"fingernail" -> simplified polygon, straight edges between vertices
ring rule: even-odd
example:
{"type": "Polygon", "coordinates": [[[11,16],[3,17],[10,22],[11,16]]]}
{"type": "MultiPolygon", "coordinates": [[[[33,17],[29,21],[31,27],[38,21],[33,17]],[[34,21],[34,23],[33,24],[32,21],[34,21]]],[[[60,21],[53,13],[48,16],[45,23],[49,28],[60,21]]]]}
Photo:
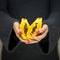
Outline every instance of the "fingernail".
{"type": "Polygon", "coordinates": [[[31,40],[27,39],[27,43],[30,43],[30,41],[31,40]]]}
{"type": "Polygon", "coordinates": [[[35,32],[38,34],[41,32],[39,31],[35,32]]]}
{"type": "Polygon", "coordinates": [[[19,34],[20,35],[24,33],[20,31],[19,34]]]}

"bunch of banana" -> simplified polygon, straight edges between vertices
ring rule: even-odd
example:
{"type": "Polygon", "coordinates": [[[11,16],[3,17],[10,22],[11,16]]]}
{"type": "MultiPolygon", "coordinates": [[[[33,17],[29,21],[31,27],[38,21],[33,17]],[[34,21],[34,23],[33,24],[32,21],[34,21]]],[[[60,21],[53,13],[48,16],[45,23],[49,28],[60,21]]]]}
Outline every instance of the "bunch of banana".
{"type": "Polygon", "coordinates": [[[38,18],[30,25],[27,20],[26,18],[22,18],[21,21],[20,26],[20,30],[22,30],[23,34],[21,34],[21,37],[26,40],[26,39],[31,38],[29,39],[33,39],[31,35],[32,32],[36,37],[37,33],[36,33],[42,26],[42,18],[38,18]]]}
{"type": "Polygon", "coordinates": [[[19,27],[22,32],[21,36],[23,39],[27,39],[26,35],[27,37],[27,32],[30,25],[27,20],[26,18],[22,18],[21,21],[20,26],[19,27]]]}
{"type": "Polygon", "coordinates": [[[42,18],[37,18],[31,25],[28,30],[27,33],[27,38],[33,39],[30,33],[33,33],[36,37],[37,33],[36,33],[42,26],[42,18]]]}

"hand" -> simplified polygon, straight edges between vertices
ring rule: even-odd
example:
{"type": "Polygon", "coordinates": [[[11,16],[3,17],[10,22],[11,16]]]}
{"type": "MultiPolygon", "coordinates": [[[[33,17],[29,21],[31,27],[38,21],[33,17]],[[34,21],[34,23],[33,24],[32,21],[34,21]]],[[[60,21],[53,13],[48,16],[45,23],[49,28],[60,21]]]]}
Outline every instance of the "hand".
{"type": "Polygon", "coordinates": [[[21,42],[25,43],[27,42],[20,37],[20,36],[22,33],[22,32],[19,28],[19,23],[18,22],[14,22],[13,24],[13,28],[15,33],[17,37],[21,42]]]}
{"type": "MultiPolygon", "coordinates": [[[[48,32],[48,25],[46,24],[44,24],[42,28],[37,31],[38,36],[34,36],[34,34],[31,33],[32,36],[33,38],[33,40],[29,40],[31,42],[26,44],[33,44],[33,43],[37,43],[40,42],[42,39],[44,39],[46,36],[48,32]]],[[[27,41],[28,41],[28,40],[27,41]]]]}
{"type": "Polygon", "coordinates": [[[20,37],[20,36],[22,33],[22,32],[19,28],[19,23],[18,22],[14,22],[13,24],[13,28],[16,35],[18,39],[22,42],[26,44],[30,44],[34,42],[35,41],[31,41],[30,39],[25,40],[20,37]]]}

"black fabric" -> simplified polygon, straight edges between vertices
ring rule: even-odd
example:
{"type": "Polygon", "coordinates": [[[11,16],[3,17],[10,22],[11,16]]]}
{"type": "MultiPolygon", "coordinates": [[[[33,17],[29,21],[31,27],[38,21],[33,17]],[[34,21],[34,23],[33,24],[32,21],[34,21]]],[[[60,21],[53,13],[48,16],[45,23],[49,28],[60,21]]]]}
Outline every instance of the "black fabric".
{"type": "Polygon", "coordinates": [[[41,60],[39,59],[44,60],[44,59],[47,60],[58,60],[57,49],[56,49],[58,38],[59,40],[60,34],[60,30],[59,32],[60,28],[60,23],[59,25],[60,19],[60,6],[59,8],[60,4],[60,0],[0,0],[0,37],[3,43],[3,47],[2,60],[12,60],[10,59],[14,60],[12,59],[17,60],[41,60]],[[14,22],[19,20],[23,17],[27,18],[30,24],[38,17],[43,17],[43,24],[47,24],[49,28],[49,32],[47,36],[40,42],[36,44],[28,45],[23,44],[25,43],[21,43],[15,35],[14,31],[12,31],[12,27],[14,22]]]}
{"type": "Polygon", "coordinates": [[[19,40],[16,36],[14,30],[12,28],[12,30],[9,42],[8,48],[10,51],[14,49],[15,46],[16,48],[17,43],[18,45],[19,40]],[[12,42],[12,40],[13,40],[13,41],[12,42]]]}
{"type": "Polygon", "coordinates": [[[53,47],[57,45],[57,42],[60,36],[60,30],[59,32],[60,28],[60,22],[57,21],[60,21],[60,12],[58,13],[59,12],[54,12],[49,16],[49,20],[48,18],[47,20],[43,22],[43,24],[47,24],[49,28],[49,32],[50,30],[49,35],[49,40],[50,38],[49,43],[49,48],[50,46],[49,50],[50,52],[49,53],[55,48],[53,47]],[[56,36],[57,34],[57,38],[56,36]],[[51,23],[51,21],[52,21],[52,22],[51,23]],[[55,39],[55,37],[56,37],[56,38],[55,39]]]}
{"type": "Polygon", "coordinates": [[[49,52],[49,39],[48,41],[49,37],[49,32],[46,37],[39,42],[39,46],[43,49],[42,50],[45,54],[49,52]]]}

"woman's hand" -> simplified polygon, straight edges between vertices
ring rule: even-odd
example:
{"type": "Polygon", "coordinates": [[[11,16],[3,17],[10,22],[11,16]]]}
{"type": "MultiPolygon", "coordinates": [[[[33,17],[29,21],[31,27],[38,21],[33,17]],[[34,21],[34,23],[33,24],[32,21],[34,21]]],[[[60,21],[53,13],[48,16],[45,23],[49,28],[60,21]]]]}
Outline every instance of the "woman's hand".
{"type": "Polygon", "coordinates": [[[13,24],[13,28],[16,35],[18,39],[22,42],[26,44],[30,44],[34,42],[35,41],[32,41],[29,39],[26,40],[22,39],[20,35],[22,34],[22,32],[19,28],[19,23],[18,22],[14,22],[13,24]]]}
{"type": "Polygon", "coordinates": [[[32,40],[30,39],[25,40],[20,37],[20,34],[22,34],[22,32],[19,28],[19,23],[18,22],[14,22],[13,24],[13,28],[18,39],[22,42],[26,44],[32,44],[40,42],[41,40],[45,38],[48,32],[48,25],[44,24],[42,28],[38,31],[37,30],[37,34],[41,34],[40,35],[36,36],[33,36],[35,35],[31,33],[31,34],[33,38],[32,40]]]}
{"type": "Polygon", "coordinates": [[[37,43],[41,41],[41,40],[45,38],[48,32],[48,25],[46,24],[44,24],[42,28],[39,30],[37,32],[38,35],[37,36],[33,36],[35,35],[31,33],[31,34],[33,38],[33,40],[29,40],[31,39],[27,40],[27,44],[30,44],[37,43]],[[29,42],[30,43],[28,43],[28,42],[29,42]]]}
{"type": "Polygon", "coordinates": [[[14,22],[13,24],[13,28],[15,33],[17,37],[21,42],[25,43],[27,42],[20,37],[20,36],[22,33],[22,32],[19,28],[19,22],[14,22]]]}

